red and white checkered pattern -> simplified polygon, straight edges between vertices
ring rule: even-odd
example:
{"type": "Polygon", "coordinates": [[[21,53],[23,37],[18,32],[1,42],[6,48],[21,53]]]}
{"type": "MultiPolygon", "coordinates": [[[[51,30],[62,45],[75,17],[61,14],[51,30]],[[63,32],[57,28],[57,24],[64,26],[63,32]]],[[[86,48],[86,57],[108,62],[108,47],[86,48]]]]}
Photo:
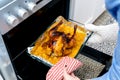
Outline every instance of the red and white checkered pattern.
{"type": "Polygon", "coordinates": [[[82,63],[79,61],[73,58],[71,58],[67,56],[65,58],[64,56],[61,60],[60,58],[60,61],[53,66],[48,72],[46,76],[46,80],[62,80],[63,78],[63,73],[65,66],[66,68],[67,73],[70,73],[74,71],[79,67],[82,66],[82,63]]]}

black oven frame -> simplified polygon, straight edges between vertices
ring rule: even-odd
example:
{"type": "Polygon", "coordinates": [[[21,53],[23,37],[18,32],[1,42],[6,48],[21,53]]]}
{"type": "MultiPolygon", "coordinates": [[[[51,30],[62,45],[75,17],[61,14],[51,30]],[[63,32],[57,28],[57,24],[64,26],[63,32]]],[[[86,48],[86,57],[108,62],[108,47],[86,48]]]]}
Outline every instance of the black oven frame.
{"type": "Polygon", "coordinates": [[[8,51],[10,57],[18,79],[27,80],[45,80],[46,74],[49,69],[49,67],[41,63],[36,61],[30,57],[26,51],[27,47],[34,43],[37,39],[49,26],[57,17],[61,15],[67,19],[68,19],[69,13],[69,4],[70,0],[52,0],[51,2],[42,8],[40,9],[28,18],[11,30],[5,34],[3,36],[4,41],[8,51]]]}

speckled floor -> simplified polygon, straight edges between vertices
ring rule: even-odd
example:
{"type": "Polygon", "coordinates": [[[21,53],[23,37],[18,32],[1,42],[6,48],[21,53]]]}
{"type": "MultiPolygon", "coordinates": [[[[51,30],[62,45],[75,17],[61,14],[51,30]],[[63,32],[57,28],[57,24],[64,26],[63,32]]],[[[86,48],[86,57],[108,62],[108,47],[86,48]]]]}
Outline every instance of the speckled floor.
{"type": "MultiPolygon", "coordinates": [[[[83,78],[88,79],[93,78],[98,76],[105,66],[105,65],[102,64],[93,60],[94,59],[91,59],[83,55],[79,54],[77,57],[77,59],[84,63],[84,65],[82,67],[75,71],[75,75],[79,77],[79,78],[83,78]]],[[[102,43],[97,44],[99,43],[95,44],[89,44],[87,43],[86,45],[93,48],[98,50],[102,52],[111,56],[113,55],[113,51],[116,43],[116,41],[113,42],[109,41],[110,42],[107,41],[102,43]]],[[[96,25],[104,25],[109,24],[115,22],[115,21],[106,10],[94,23],[96,25]]]]}
{"type": "MultiPolygon", "coordinates": [[[[89,46],[98,50],[111,56],[113,55],[114,48],[116,44],[116,41],[105,41],[105,42],[93,44],[87,44],[87,46],[89,46]]],[[[107,25],[108,24],[116,22],[115,21],[107,11],[106,11],[93,23],[96,25],[107,25]]]]}

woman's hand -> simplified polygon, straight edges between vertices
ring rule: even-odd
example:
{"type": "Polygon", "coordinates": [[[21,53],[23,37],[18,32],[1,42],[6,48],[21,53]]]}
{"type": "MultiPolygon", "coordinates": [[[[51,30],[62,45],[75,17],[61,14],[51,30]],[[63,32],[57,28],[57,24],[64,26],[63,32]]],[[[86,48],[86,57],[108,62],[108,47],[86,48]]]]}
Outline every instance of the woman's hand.
{"type": "Polygon", "coordinates": [[[64,71],[63,75],[64,79],[62,80],[81,80],[79,78],[74,75],[74,73],[68,74],[65,68],[64,71]]]}
{"type": "Polygon", "coordinates": [[[117,23],[115,23],[111,24],[102,26],[97,26],[93,24],[86,24],[85,27],[87,30],[93,32],[93,34],[92,35],[88,41],[88,43],[100,43],[104,41],[115,41],[117,38],[117,36],[119,28],[117,23]]]}

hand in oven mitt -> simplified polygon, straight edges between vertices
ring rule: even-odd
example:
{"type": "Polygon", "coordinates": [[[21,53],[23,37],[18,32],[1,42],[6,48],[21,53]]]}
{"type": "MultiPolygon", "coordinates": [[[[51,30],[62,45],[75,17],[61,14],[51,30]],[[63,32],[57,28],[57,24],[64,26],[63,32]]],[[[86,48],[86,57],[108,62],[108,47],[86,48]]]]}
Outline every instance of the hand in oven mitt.
{"type": "Polygon", "coordinates": [[[64,69],[66,68],[67,73],[71,73],[84,64],[81,63],[81,62],[73,58],[66,56],[67,57],[62,57],[64,58],[60,59],[60,61],[53,66],[48,72],[46,76],[46,80],[62,80],[63,78],[64,69]]]}
{"type": "Polygon", "coordinates": [[[97,26],[93,24],[85,24],[85,28],[90,31],[94,32],[90,38],[89,37],[88,43],[100,43],[106,41],[113,41],[117,40],[117,36],[119,29],[118,23],[114,22],[116,23],[106,25],[98,26],[97,26]]]}

